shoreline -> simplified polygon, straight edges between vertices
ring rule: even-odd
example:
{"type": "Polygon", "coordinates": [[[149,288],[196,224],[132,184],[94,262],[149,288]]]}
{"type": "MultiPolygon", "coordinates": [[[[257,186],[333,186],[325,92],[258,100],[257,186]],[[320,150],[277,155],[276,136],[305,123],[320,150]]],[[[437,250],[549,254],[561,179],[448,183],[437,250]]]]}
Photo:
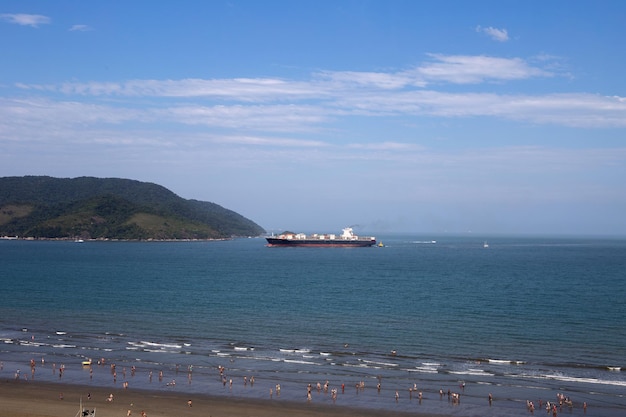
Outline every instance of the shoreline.
{"type": "MultiPolygon", "coordinates": [[[[78,243],[91,242],[202,242],[227,241],[239,238],[249,238],[249,236],[216,238],[183,238],[179,239],[173,238],[169,239],[145,238],[141,239],[107,238],[91,238],[69,237],[50,238],[48,237],[38,237],[0,236],[0,241],[20,241],[35,242],[39,241],[64,242],[74,242],[78,243]]],[[[254,236],[251,238],[259,238],[262,236],[254,236]]]]}
{"type": "Polygon", "coordinates": [[[157,391],[138,389],[127,390],[106,388],[73,384],[58,384],[47,382],[12,380],[4,378],[0,382],[0,417],[40,417],[76,415],[82,399],[83,409],[96,410],[97,417],[118,416],[128,415],[129,409],[132,416],[141,416],[142,410],[147,416],[170,417],[195,417],[199,415],[214,417],[287,417],[296,415],[306,417],[334,417],[357,416],[367,417],[382,416],[444,417],[445,415],[414,412],[400,412],[392,410],[373,410],[337,405],[318,404],[275,399],[271,400],[251,399],[235,397],[227,398],[207,394],[165,393],[157,391]],[[106,400],[113,393],[113,401],[106,400]]]}

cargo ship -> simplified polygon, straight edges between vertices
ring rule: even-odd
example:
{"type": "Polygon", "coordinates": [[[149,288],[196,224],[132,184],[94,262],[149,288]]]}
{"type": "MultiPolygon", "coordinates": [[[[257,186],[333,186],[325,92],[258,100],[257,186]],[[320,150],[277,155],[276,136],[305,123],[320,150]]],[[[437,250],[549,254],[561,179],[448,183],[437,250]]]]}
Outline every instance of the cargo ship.
{"type": "Polygon", "coordinates": [[[316,234],[308,235],[301,233],[284,232],[283,234],[276,236],[266,237],[269,247],[279,246],[302,247],[369,247],[375,245],[376,241],[375,237],[359,237],[353,233],[353,229],[349,227],[342,229],[342,235],[328,234],[316,234]]]}

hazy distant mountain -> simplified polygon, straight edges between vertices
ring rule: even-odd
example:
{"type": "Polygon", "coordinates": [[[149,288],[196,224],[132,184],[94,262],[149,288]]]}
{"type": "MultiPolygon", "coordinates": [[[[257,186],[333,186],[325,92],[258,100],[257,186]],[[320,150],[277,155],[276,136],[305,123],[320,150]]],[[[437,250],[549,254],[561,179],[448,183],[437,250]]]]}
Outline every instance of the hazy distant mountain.
{"type": "Polygon", "coordinates": [[[155,184],[126,179],[85,177],[73,178],[56,178],[44,176],[0,177],[0,236],[13,236],[43,238],[77,238],[144,239],[216,239],[237,236],[257,236],[265,232],[262,227],[233,211],[224,208],[214,203],[183,199],[164,187],[155,184]]]}

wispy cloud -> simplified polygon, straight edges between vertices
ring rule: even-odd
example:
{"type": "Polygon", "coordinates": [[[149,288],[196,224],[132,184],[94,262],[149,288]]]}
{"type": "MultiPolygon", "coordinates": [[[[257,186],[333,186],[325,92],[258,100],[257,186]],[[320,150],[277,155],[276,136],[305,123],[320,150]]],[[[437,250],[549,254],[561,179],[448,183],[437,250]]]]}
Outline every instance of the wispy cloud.
{"type": "Polygon", "coordinates": [[[398,152],[421,151],[426,149],[422,146],[410,143],[384,141],[376,143],[352,143],[347,145],[347,149],[355,149],[377,151],[391,151],[398,152]]]}
{"type": "Polygon", "coordinates": [[[213,106],[189,105],[170,107],[156,111],[160,120],[168,120],[175,123],[216,127],[243,130],[285,132],[294,132],[311,131],[329,119],[328,110],[320,106],[304,105],[285,105],[277,104],[255,105],[248,106],[238,104],[234,105],[217,105],[213,106]]]}
{"type": "Polygon", "coordinates": [[[155,97],[185,98],[198,97],[209,97],[247,101],[259,101],[313,97],[319,97],[322,93],[318,87],[309,82],[304,82],[265,78],[236,78],[232,79],[207,79],[155,80],[132,80],[124,82],[96,82],[80,83],[70,82],[57,85],[31,85],[19,84],[20,88],[25,89],[44,90],[58,92],[69,95],[100,96],[155,97]]]}
{"type": "Polygon", "coordinates": [[[69,31],[91,31],[92,29],[90,26],[82,24],[76,24],[71,27],[70,27],[69,31]]]}
{"type": "MultiPolygon", "coordinates": [[[[104,123],[103,115],[125,119],[127,113],[138,123],[158,122],[229,129],[274,132],[311,132],[329,129],[347,117],[390,117],[423,116],[448,118],[471,117],[491,117],[537,124],[598,128],[626,126],[626,102],[623,97],[576,93],[548,94],[508,94],[489,92],[489,83],[503,84],[511,81],[560,76],[562,72],[552,72],[519,58],[432,54],[429,61],[408,70],[382,72],[324,71],[312,74],[309,80],[295,80],[271,78],[197,79],[165,80],[133,80],[122,82],[70,82],[57,85],[36,85],[16,84],[17,88],[39,94],[73,96],[73,101],[49,99],[44,106],[23,104],[14,107],[25,113],[44,114],[42,108],[61,107],[66,110],[82,107],[75,120],[82,120],[93,111],[100,113],[96,118],[104,123]],[[469,85],[482,83],[480,92],[455,92],[439,90],[442,85],[469,85]],[[111,96],[122,104],[115,107],[109,102],[111,96]],[[103,101],[96,105],[80,103],[86,100],[103,101]],[[169,98],[167,104],[157,98],[169,98]],[[136,105],[135,100],[141,100],[141,105],[136,105]]],[[[545,57],[537,63],[548,65],[551,57],[545,57]]]]}
{"type": "Polygon", "coordinates": [[[453,55],[431,54],[433,61],[417,68],[416,72],[422,75],[426,80],[462,84],[474,84],[489,81],[505,81],[527,79],[538,77],[550,77],[554,74],[541,68],[529,65],[526,61],[520,58],[503,58],[480,55],[453,55]]]}
{"type": "Polygon", "coordinates": [[[508,30],[504,29],[500,29],[492,27],[483,27],[479,25],[476,28],[476,32],[480,32],[486,34],[492,39],[499,42],[505,42],[509,40],[508,30]]]}
{"type": "Polygon", "coordinates": [[[0,19],[8,22],[25,26],[38,27],[39,25],[51,23],[51,19],[46,16],[35,14],[0,14],[0,19]]]}
{"type": "MultiPolygon", "coordinates": [[[[321,71],[313,74],[311,79],[302,81],[273,78],[193,79],[169,80],[131,80],[123,82],[69,82],[58,85],[35,85],[17,84],[18,88],[58,92],[69,95],[186,98],[199,97],[256,102],[283,100],[325,99],[353,90],[384,90],[391,91],[409,88],[423,88],[435,83],[462,84],[477,84],[487,82],[500,82],[529,79],[540,77],[552,77],[559,74],[531,64],[520,58],[503,58],[488,56],[429,54],[429,60],[421,65],[401,71],[377,72],[333,71],[321,71]]],[[[540,61],[546,66],[551,64],[546,61],[540,61]]]]}
{"type": "MultiPolygon", "coordinates": [[[[507,81],[527,79],[539,77],[551,77],[557,74],[540,67],[534,66],[522,58],[503,58],[481,55],[447,55],[434,53],[428,55],[429,61],[413,68],[401,71],[384,73],[346,71],[342,72],[325,71],[318,74],[322,79],[333,81],[335,89],[353,86],[384,89],[398,89],[406,87],[425,87],[433,83],[472,84],[495,81],[507,81]]],[[[552,63],[547,60],[542,62],[546,67],[552,63]]]]}

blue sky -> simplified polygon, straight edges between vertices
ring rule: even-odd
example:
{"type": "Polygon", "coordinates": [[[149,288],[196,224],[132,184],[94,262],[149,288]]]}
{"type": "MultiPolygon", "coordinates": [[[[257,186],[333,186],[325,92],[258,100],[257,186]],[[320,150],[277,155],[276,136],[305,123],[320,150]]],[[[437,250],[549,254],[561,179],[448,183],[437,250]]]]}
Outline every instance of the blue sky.
{"type": "Polygon", "coordinates": [[[161,184],[182,197],[214,202],[240,213],[269,230],[336,232],[348,225],[358,225],[358,232],[472,233],[477,235],[509,233],[626,235],[626,1],[177,1],[6,1],[0,2],[0,176],[27,175],[121,177],[161,184]]]}

